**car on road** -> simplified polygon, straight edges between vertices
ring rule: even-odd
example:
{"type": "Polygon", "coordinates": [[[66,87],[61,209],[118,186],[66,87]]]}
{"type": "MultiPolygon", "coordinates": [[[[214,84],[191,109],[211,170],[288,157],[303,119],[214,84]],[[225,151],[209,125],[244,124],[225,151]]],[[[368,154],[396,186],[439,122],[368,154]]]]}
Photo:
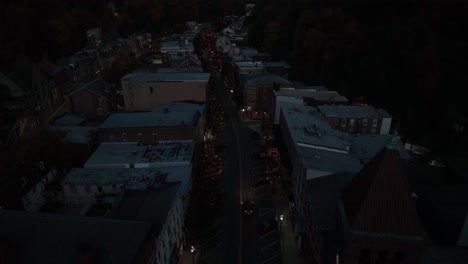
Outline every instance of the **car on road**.
{"type": "Polygon", "coordinates": [[[260,230],[261,234],[265,234],[278,228],[278,222],[274,219],[269,219],[271,220],[266,220],[261,223],[260,226],[260,230]]]}
{"type": "Polygon", "coordinates": [[[253,202],[249,201],[247,201],[243,203],[242,207],[244,214],[248,215],[252,215],[254,212],[254,206],[253,202]]]}

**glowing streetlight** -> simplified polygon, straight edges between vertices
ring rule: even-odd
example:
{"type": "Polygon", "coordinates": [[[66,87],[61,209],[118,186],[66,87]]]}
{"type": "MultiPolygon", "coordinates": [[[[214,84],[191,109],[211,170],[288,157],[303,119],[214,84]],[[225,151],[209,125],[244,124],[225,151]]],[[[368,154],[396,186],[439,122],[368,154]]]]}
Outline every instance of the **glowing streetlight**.
{"type": "Polygon", "coordinates": [[[194,246],[192,244],[190,250],[190,251],[192,254],[192,256],[193,264],[195,264],[194,255],[196,250],[194,246]]]}

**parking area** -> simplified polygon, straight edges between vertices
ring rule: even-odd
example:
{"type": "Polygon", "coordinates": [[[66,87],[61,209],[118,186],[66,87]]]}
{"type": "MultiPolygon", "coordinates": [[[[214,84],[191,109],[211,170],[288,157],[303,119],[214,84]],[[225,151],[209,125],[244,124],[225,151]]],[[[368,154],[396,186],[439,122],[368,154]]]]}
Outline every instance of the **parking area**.
{"type": "Polygon", "coordinates": [[[260,248],[261,262],[262,264],[271,263],[281,263],[282,259],[281,252],[281,246],[279,236],[279,228],[277,218],[277,211],[273,208],[261,208],[258,210],[259,222],[260,248]]]}
{"type": "Polygon", "coordinates": [[[255,204],[258,220],[258,226],[260,262],[262,264],[267,264],[282,263],[281,246],[278,222],[278,216],[275,207],[272,190],[272,180],[267,173],[268,169],[269,163],[266,159],[257,157],[253,154],[252,167],[252,180],[255,199],[255,204]]]}

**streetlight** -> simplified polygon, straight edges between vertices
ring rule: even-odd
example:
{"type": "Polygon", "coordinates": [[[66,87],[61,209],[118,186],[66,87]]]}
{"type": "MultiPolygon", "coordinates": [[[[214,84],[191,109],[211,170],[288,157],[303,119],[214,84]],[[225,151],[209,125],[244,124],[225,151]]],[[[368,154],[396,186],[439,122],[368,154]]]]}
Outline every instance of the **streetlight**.
{"type": "Polygon", "coordinates": [[[241,109],[242,115],[242,119],[245,119],[245,109],[243,108],[241,109]]]}
{"type": "Polygon", "coordinates": [[[190,251],[192,254],[192,256],[193,264],[195,264],[194,255],[196,250],[194,246],[192,244],[190,250],[190,251]]]}
{"type": "Polygon", "coordinates": [[[282,213],[279,217],[280,223],[279,231],[281,235],[281,230],[282,224],[284,217],[282,213]]]}

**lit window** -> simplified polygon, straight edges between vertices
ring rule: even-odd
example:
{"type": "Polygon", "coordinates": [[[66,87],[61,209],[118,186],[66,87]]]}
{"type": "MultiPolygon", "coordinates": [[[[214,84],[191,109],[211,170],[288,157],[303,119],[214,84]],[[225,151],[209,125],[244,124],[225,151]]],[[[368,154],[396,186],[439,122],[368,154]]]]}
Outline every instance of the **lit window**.
{"type": "Polygon", "coordinates": [[[138,141],[142,141],[142,133],[138,133],[138,141]]]}
{"type": "Polygon", "coordinates": [[[127,141],[127,134],[126,133],[122,133],[122,141],[127,141]]]}
{"type": "Polygon", "coordinates": [[[350,119],[350,126],[353,126],[354,124],[355,119],[354,121],[354,119],[350,119]]]}

